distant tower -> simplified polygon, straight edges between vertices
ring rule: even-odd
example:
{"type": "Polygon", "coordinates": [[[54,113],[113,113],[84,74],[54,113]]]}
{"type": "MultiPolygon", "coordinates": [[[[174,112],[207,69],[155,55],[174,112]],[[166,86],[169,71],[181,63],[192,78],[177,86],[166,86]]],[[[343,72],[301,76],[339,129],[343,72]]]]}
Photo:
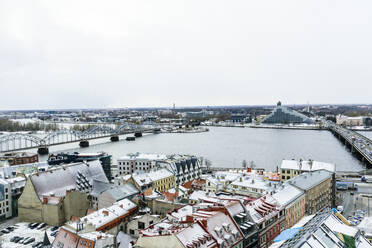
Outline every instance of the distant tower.
{"type": "Polygon", "coordinates": [[[278,101],[277,106],[281,106],[281,101],[278,101]]]}
{"type": "Polygon", "coordinates": [[[307,111],[309,114],[310,110],[310,106],[308,101],[307,103],[307,111]]]}
{"type": "Polygon", "coordinates": [[[173,103],[173,113],[175,113],[175,107],[176,109],[175,103],[173,103]]]}

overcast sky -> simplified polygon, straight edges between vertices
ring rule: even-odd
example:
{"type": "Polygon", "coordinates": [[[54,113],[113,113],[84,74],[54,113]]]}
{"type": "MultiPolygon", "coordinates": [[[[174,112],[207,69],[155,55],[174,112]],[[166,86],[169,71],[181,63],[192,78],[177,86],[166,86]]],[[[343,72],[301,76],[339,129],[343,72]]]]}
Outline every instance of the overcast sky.
{"type": "Polygon", "coordinates": [[[64,108],[170,106],[174,103],[178,106],[213,105],[241,105],[274,104],[280,99],[284,104],[319,103],[372,103],[372,1],[327,0],[297,1],[277,0],[251,1],[189,0],[185,1],[139,0],[102,1],[2,0],[0,4],[0,109],[64,108]]]}

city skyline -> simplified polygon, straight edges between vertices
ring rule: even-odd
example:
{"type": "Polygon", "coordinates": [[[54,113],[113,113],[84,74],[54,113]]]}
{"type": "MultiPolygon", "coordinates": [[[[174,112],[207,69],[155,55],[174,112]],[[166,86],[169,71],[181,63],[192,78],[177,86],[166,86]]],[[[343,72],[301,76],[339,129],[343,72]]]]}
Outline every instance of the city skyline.
{"type": "Polygon", "coordinates": [[[7,1],[0,3],[0,80],[2,91],[1,110],[104,108],[169,107],[175,102],[177,106],[273,105],[280,99],[285,105],[304,104],[371,104],[372,76],[369,69],[372,65],[369,59],[372,55],[370,48],[372,37],[372,19],[369,12],[372,3],[365,1],[354,3],[339,0],[336,6],[319,0],[306,3],[291,1],[257,3],[240,1],[228,4],[223,1],[187,2],[163,1],[154,3],[126,2],[115,1],[107,5],[97,1],[81,2],[65,1],[61,3],[38,1],[18,3],[7,1]]]}

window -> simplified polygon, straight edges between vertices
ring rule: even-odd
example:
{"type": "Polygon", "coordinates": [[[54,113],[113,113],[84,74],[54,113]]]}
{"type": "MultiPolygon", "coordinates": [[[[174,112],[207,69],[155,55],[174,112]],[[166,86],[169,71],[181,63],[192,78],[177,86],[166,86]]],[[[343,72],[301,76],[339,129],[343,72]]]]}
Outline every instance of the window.
{"type": "Polygon", "coordinates": [[[140,222],[139,220],[138,225],[138,229],[145,229],[145,223],[144,222],[140,222]]]}
{"type": "Polygon", "coordinates": [[[135,231],[132,229],[130,229],[129,232],[132,236],[133,235],[135,234],[135,231]]]}

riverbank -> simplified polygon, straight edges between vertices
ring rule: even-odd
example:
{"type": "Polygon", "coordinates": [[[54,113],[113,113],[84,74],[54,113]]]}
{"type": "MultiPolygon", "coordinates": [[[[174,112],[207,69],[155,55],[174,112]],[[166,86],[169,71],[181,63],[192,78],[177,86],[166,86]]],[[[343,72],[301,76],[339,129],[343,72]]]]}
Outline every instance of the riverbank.
{"type": "Polygon", "coordinates": [[[216,125],[209,125],[207,126],[220,127],[225,127],[244,128],[253,128],[272,129],[280,129],[299,130],[328,130],[328,128],[322,126],[314,125],[269,125],[263,125],[261,124],[257,125],[249,124],[243,125],[239,124],[233,125],[218,125],[214,124],[216,125]]]}

